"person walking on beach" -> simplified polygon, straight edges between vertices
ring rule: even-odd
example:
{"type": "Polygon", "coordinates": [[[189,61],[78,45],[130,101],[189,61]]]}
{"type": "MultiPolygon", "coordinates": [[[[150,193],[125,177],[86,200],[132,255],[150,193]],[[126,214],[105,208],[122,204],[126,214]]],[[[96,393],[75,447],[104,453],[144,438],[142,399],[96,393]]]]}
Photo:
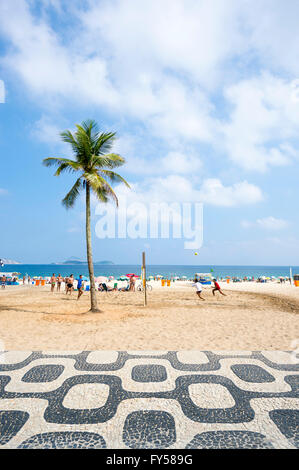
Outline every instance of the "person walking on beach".
{"type": "Polygon", "coordinates": [[[68,279],[67,277],[66,284],[66,295],[69,292],[71,296],[73,289],[73,284],[74,280],[73,275],[72,273],[68,279]]]}
{"type": "Polygon", "coordinates": [[[67,285],[69,281],[69,277],[67,275],[64,280],[65,284],[65,293],[67,293],[67,285]]]}
{"type": "Polygon", "coordinates": [[[61,286],[61,282],[62,284],[63,279],[60,273],[57,278],[57,292],[60,292],[61,286]]]}
{"type": "Polygon", "coordinates": [[[4,274],[1,279],[1,288],[4,289],[5,289],[6,283],[6,277],[4,274]]]}
{"type": "Polygon", "coordinates": [[[204,301],[207,300],[203,298],[201,294],[202,294],[203,287],[202,285],[197,278],[194,279],[194,283],[193,285],[196,289],[197,296],[202,300],[204,301]]]}
{"type": "Polygon", "coordinates": [[[78,291],[78,295],[77,300],[79,300],[79,299],[82,295],[84,291],[84,283],[82,277],[82,275],[80,275],[78,281],[77,287],[78,291]]]}
{"type": "Polygon", "coordinates": [[[225,296],[227,295],[223,293],[221,289],[219,284],[216,279],[213,279],[214,285],[214,287],[212,289],[213,296],[215,296],[215,292],[217,291],[224,296],[225,296]]]}
{"type": "Polygon", "coordinates": [[[51,292],[53,293],[55,288],[56,282],[56,277],[54,273],[53,272],[51,279],[50,278],[51,288],[51,292]]]}

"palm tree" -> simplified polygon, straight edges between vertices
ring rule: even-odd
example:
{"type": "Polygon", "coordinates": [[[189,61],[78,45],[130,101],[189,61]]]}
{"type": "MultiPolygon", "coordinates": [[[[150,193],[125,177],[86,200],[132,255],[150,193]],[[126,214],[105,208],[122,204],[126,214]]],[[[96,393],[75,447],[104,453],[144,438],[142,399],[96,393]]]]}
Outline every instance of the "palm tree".
{"type": "Polygon", "coordinates": [[[86,235],[87,257],[90,281],[91,312],[99,312],[96,295],[92,254],[90,218],[90,196],[92,191],[99,201],[106,203],[112,198],[118,206],[118,199],[109,182],[111,183],[120,182],[129,187],[129,184],[119,174],[114,172],[113,169],[124,164],[125,160],[119,155],[114,153],[110,153],[115,139],[115,133],[110,132],[104,133],[99,132],[97,123],[92,120],[87,120],[80,125],[76,125],[76,131],[73,135],[69,130],[60,133],[62,140],[71,145],[75,159],[73,160],[65,158],[47,158],[43,160],[43,164],[48,167],[53,166],[57,166],[55,177],[66,171],[73,173],[79,172],[79,176],[75,183],[61,202],[68,209],[73,207],[78,196],[83,188],[86,194],[86,235]]]}

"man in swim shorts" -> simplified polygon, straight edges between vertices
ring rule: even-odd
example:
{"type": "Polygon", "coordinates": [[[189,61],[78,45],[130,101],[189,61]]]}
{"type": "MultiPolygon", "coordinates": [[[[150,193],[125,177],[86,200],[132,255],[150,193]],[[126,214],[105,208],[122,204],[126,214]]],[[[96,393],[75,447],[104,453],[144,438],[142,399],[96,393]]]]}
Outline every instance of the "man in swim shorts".
{"type": "Polygon", "coordinates": [[[196,289],[197,296],[202,300],[204,301],[205,300],[201,295],[203,288],[202,284],[200,283],[198,279],[194,279],[194,283],[193,285],[196,289]]]}
{"type": "Polygon", "coordinates": [[[73,289],[73,284],[74,280],[73,275],[72,273],[69,278],[66,279],[66,295],[69,292],[71,296],[73,289]]]}
{"type": "Polygon", "coordinates": [[[53,294],[54,290],[56,283],[56,278],[54,272],[50,280],[51,286],[51,291],[53,294]]]}
{"type": "Polygon", "coordinates": [[[219,284],[216,279],[213,279],[214,285],[213,289],[212,287],[212,292],[215,297],[215,292],[218,291],[221,295],[225,296],[227,295],[223,293],[221,289],[219,284]]]}
{"type": "Polygon", "coordinates": [[[61,284],[63,280],[63,279],[60,273],[57,278],[57,290],[59,293],[61,288],[61,284]]]}

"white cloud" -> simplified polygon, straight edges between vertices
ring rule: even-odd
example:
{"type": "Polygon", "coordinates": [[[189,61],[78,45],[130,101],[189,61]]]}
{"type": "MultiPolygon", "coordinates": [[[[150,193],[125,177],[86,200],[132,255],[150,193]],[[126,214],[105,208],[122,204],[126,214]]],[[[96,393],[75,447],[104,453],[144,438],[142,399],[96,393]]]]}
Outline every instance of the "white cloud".
{"type": "MultiPolygon", "coordinates": [[[[156,158],[155,155],[141,158],[131,154],[126,160],[126,166],[122,169],[128,174],[141,175],[146,178],[150,175],[157,175],[166,174],[164,175],[179,174],[183,175],[190,174],[198,174],[202,168],[202,160],[192,151],[189,153],[185,153],[177,151],[171,151],[161,158],[156,158]]],[[[126,155],[125,149],[121,154],[126,155]]]]}
{"type": "Polygon", "coordinates": [[[67,229],[67,232],[70,233],[77,233],[81,231],[79,227],[71,227],[67,229]]]}
{"type": "Polygon", "coordinates": [[[267,230],[281,230],[287,228],[289,224],[288,223],[287,221],[283,219],[279,219],[272,216],[271,216],[261,219],[257,219],[257,224],[261,227],[267,230]]]}
{"type": "Polygon", "coordinates": [[[229,157],[235,164],[248,170],[265,171],[269,165],[276,166],[288,164],[298,153],[288,141],[298,136],[299,109],[298,104],[293,98],[292,81],[277,78],[266,73],[259,77],[242,81],[228,87],[225,91],[225,96],[233,107],[230,117],[229,122],[224,124],[222,128],[224,135],[224,144],[229,157]]]}
{"type": "MultiPolygon", "coordinates": [[[[24,82],[42,107],[63,109],[64,102],[94,107],[114,114],[120,119],[133,119],[142,124],[149,135],[158,136],[168,143],[170,152],[182,141],[192,145],[202,142],[212,144],[229,158],[236,165],[246,170],[264,171],[270,166],[286,165],[298,156],[293,141],[298,135],[299,109],[292,86],[299,73],[296,47],[291,47],[299,37],[297,21],[299,6],[293,1],[284,6],[277,0],[256,0],[241,2],[234,0],[165,0],[161,2],[157,0],[90,0],[83,8],[81,2],[60,2],[56,0],[45,0],[39,17],[34,16],[31,2],[23,0],[0,2],[1,32],[10,45],[1,63],[24,82]],[[65,7],[73,28],[53,27],[49,15],[44,14],[45,7],[54,6],[57,15],[64,14],[65,7]],[[261,64],[265,64],[269,72],[256,76],[261,64]],[[252,78],[243,80],[244,74],[252,78]]],[[[56,128],[50,122],[41,122],[40,134],[52,136],[56,128]]],[[[184,161],[180,158],[178,165],[185,174],[190,165],[198,164],[187,156],[184,161]]],[[[131,168],[139,169],[140,165],[132,158],[131,168]]]]}
{"type": "Polygon", "coordinates": [[[245,181],[228,186],[224,186],[219,179],[206,179],[203,184],[200,191],[200,197],[203,203],[219,206],[227,207],[238,206],[257,203],[263,200],[263,194],[259,187],[256,186],[245,181]]]}
{"type": "Polygon", "coordinates": [[[157,0],[122,0],[100,2],[92,1],[93,9],[78,13],[93,41],[102,37],[109,48],[120,70],[125,73],[125,79],[132,79],[138,70],[144,72],[149,76],[158,74],[161,69],[176,70],[189,75],[209,87],[211,83],[219,80],[218,70],[225,60],[231,57],[232,51],[239,53],[245,45],[240,26],[238,22],[239,12],[238,6],[234,0],[214,0],[212,4],[209,0],[165,0],[161,2],[157,0]]]}
{"type": "Polygon", "coordinates": [[[255,223],[246,220],[242,220],[241,223],[241,227],[245,228],[248,229],[246,228],[251,228],[254,224],[255,223]]]}
{"type": "Polygon", "coordinates": [[[260,62],[275,70],[281,69],[292,75],[299,76],[298,50],[296,46],[299,42],[298,18],[299,16],[299,3],[295,1],[285,2],[278,0],[252,0],[249,2],[244,3],[243,18],[247,27],[246,32],[248,35],[248,43],[249,47],[257,52],[260,62]]]}
{"type": "Polygon", "coordinates": [[[178,175],[170,175],[163,178],[149,178],[140,183],[131,184],[131,191],[123,186],[117,186],[116,191],[119,197],[126,196],[128,203],[138,201],[144,203],[159,202],[200,202],[211,205],[226,207],[240,206],[260,202],[263,198],[262,191],[256,186],[245,181],[228,186],[224,186],[220,180],[216,179],[205,179],[199,188],[188,178],[178,175]]]}
{"type": "Polygon", "coordinates": [[[0,195],[4,195],[8,194],[8,191],[6,189],[2,188],[0,188],[0,195]]]}
{"type": "Polygon", "coordinates": [[[241,226],[244,228],[260,227],[260,228],[271,231],[277,231],[282,230],[288,227],[289,226],[289,222],[283,219],[272,217],[274,216],[269,216],[267,217],[258,219],[254,221],[249,221],[245,220],[241,221],[241,226]]]}
{"type": "Polygon", "coordinates": [[[61,130],[49,117],[44,115],[37,121],[36,121],[32,129],[31,133],[33,137],[44,143],[57,144],[61,142],[60,134],[61,130]]]}
{"type": "Polygon", "coordinates": [[[14,48],[12,52],[2,59],[2,63],[20,75],[23,80],[31,91],[49,98],[53,95],[72,98],[80,102],[85,100],[92,101],[98,104],[111,104],[114,99],[114,92],[107,78],[106,62],[99,57],[90,58],[83,55],[62,44],[61,38],[51,28],[46,22],[41,19],[37,20],[33,17],[26,2],[19,0],[14,0],[0,4],[0,14],[3,19],[0,25],[0,29],[5,36],[9,38],[14,48]]]}

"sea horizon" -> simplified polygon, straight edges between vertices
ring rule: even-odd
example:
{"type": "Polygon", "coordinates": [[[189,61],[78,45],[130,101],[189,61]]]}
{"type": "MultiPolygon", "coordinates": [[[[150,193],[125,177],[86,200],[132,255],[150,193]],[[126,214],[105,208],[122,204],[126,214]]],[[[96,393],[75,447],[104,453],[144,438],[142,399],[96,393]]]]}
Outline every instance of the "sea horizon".
{"type": "MultiPolygon", "coordinates": [[[[152,264],[147,265],[147,266],[147,276],[160,274],[164,277],[187,276],[187,278],[193,277],[195,273],[206,273],[210,272],[216,277],[252,277],[256,278],[262,276],[289,276],[291,267],[293,275],[299,273],[299,266],[258,265],[200,265],[152,264]]],[[[84,275],[88,275],[88,268],[87,264],[62,264],[15,264],[5,265],[0,272],[17,272],[23,275],[48,277],[54,273],[64,276],[72,274],[75,276],[84,275]]],[[[109,264],[105,265],[94,265],[95,276],[111,276],[118,277],[125,274],[132,273],[140,275],[141,269],[141,264],[109,264]]]]}

